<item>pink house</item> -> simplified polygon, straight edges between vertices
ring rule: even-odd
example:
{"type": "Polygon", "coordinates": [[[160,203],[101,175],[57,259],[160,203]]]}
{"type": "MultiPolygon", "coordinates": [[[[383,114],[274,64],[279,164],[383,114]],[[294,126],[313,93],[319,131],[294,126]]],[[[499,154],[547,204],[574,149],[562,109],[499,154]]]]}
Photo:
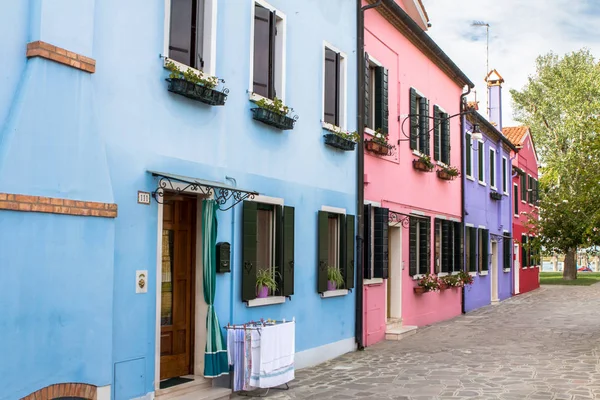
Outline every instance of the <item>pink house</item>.
{"type": "MultiPolygon", "coordinates": [[[[456,288],[436,292],[416,293],[418,279],[428,272],[440,275],[459,273],[463,264],[462,194],[461,181],[439,171],[453,167],[461,170],[461,116],[451,117],[460,113],[464,90],[474,85],[426,34],[428,17],[420,0],[383,0],[378,6],[365,12],[365,50],[367,54],[366,84],[365,185],[365,262],[363,307],[364,333],[363,341],[367,347],[385,338],[395,339],[408,330],[454,317],[462,313],[462,289],[456,288]],[[387,145],[383,146],[378,138],[387,133],[387,145]],[[422,161],[427,154],[434,166],[422,161]]],[[[370,0],[362,5],[376,3],[370,0]]]]}

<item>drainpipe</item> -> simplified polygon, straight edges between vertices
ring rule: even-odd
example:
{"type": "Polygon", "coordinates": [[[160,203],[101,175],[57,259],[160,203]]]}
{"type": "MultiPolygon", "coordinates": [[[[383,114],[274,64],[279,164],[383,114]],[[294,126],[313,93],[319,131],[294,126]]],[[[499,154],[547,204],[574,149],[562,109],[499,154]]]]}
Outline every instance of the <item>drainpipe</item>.
{"type": "MultiPolygon", "coordinates": [[[[229,322],[234,323],[234,309],[235,277],[235,271],[232,267],[232,271],[230,275],[230,315],[229,322]]],[[[231,225],[232,236],[231,237],[230,256],[230,260],[235,260],[234,254],[235,250],[234,241],[235,243],[235,208],[236,207],[232,208],[231,225]]],[[[235,178],[227,176],[225,176],[225,179],[231,181],[234,187],[237,187],[237,182],[235,178]]],[[[230,261],[232,265],[234,263],[230,261]]]]}
{"type": "Polygon", "coordinates": [[[358,78],[357,93],[357,131],[360,137],[357,146],[357,219],[358,224],[356,238],[356,271],[355,275],[357,283],[356,298],[356,310],[355,339],[358,350],[364,350],[363,331],[363,279],[364,275],[363,254],[364,210],[364,110],[365,72],[364,41],[364,11],[379,6],[383,0],[378,0],[376,3],[362,7],[361,0],[357,0],[357,74],[358,78]]]}
{"type": "MultiPolygon", "coordinates": [[[[468,150],[464,148],[465,144],[465,128],[466,126],[465,115],[463,114],[460,119],[460,125],[461,161],[461,170],[463,173],[463,178],[461,181],[463,187],[461,191],[461,218],[462,222],[461,226],[463,234],[463,242],[465,235],[465,193],[464,186],[465,157],[465,151],[468,150]]],[[[467,109],[466,104],[467,101],[466,98],[471,92],[471,86],[467,86],[468,91],[460,95],[460,106],[459,110],[462,114],[467,109]]],[[[465,312],[465,296],[464,289],[463,287],[461,298],[461,310],[464,315],[465,312]]],[[[465,263],[466,258],[466,254],[463,254],[463,263],[465,263]]],[[[463,248],[465,247],[463,244],[463,248]]]]}

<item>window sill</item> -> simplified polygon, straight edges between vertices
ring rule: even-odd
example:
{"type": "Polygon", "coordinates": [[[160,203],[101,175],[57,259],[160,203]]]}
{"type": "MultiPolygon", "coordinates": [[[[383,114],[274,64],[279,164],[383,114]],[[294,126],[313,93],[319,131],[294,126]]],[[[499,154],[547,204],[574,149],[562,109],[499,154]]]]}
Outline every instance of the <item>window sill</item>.
{"type": "Polygon", "coordinates": [[[487,276],[489,273],[489,271],[482,271],[478,273],[480,274],[478,275],[483,276],[487,276]]]}
{"type": "Polygon", "coordinates": [[[415,281],[419,280],[425,276],[424,274],[417,274],[412,277],[413,282],[414,281],[415,281]]]}
{"type": "Polygon", "coordinates": [[[465,176],[466,178],[467,179],[474,182],[476,180],[471,176],[467,175],[465,176]]]}
{"type": "Polygon", "coordinates": [[[477,272],[469,272],[469,275],[473,277],[477,276],[477,272]]]}
{"type": "Polygon", "coordinates": [[[164,60],[163,66],[167,69],[167,63],[172,63],[179,68],[182,73],[188,71],[186,70],[190,70],[202,78],[215,77],[202,71],[184,64],[180,62],[174,60],[167,57],[165,57],[164,60]]]}
{"type": "Polygon", "coordinates": [[[461,272],[457,271],[455,271],[450,274],[454,276],[455,275],[457,275],[461,272]]]}
{"type": "Polygon", "coordinates": [[[373,129],[365,127],[364,129],[364,133],[370,135],[370,136],[374,136],[376,132],[373,129]]]}
{"type": "Polygon", "coordinates": [[[487,186],[485,182],[484,181],[480,181],[479,179],[478,183],[483,186],[486,187],[487,186]]]}
{"type": "Polygon", "coordinates": [[[441,272],[437,274],[438,277],[442,277],[450,275],[449,274],[445,272],[441,272]]]}
{"type": "Polygon", "coordinates": [[[344,296],[348,294],[350,290],[346,289],[337,289],[339,290],[326,291],[322,293],[321,294],[321,298],[325,298],[336,297],[344,296]]]}
{"type": "Polygon", "coordinates": [[[270,297],[262,298],[257,298],[252,300],[248,300],[247,307],[255,307],[279,304],[285,303],[286,297],[282,296],[268,296],[270,297]]]}
{"type": "Polygon", "coordinates": [[[493,186],[490,186],[490,189],[495,191],[498,192],[497,187],[493,186]]]}
{"type": "Polygon", "coordinates": [[[503,271],[505,272],[509,272],[512,270],[509,268],[504,268],[503,271]]]}
{"type": "MultiPolygon", "coordinates": [[[[253,92],[250,92],[249,95],[249,99],[250,101],[255,103],[261,100],[263,100],[269,104],[273,104],[273,100],[253,92]]],[[[283,105],[284,106],[286,106],[285,101],[284,103],[282,99],[283,105]]]]}
{"type": "Polygon", "coordinates": [[[374,278],[370,279],[364,279],[363,281],[363,285],[370,285],[383,284],[384,281],[383,278],[374,278]]]}
{"type": "Polygon", "coordinates": [[[322,128],[326,130],[334,133],[338,133],[342,132],[345,133],[346,131],[339,126],[333,125],[333,124],[322,121],[321,122],[322,128]]]}
{"type": "Polygon", "coordinates": [[[509,196],[509,193],[505,191],[504,190],[503,195],[508,196],[509,196]]]}
{"type": "Polygon", "coordinates": [[[412,154],[416,156],[421,157],[426,156],[426,155],[418,150],[412,150],[412,154]]]}

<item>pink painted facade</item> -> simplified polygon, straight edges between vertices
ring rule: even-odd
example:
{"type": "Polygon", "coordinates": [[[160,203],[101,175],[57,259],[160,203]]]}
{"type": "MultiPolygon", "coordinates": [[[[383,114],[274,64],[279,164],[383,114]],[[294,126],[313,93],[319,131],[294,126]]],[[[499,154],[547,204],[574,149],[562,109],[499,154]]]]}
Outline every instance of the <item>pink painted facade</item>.
{"type": "MultiPolygon", "coordinates": [[[[461,179],[450,181],[440,179],[435,172],[423,172],[413,169],[413,161],[417,158],[409,143],[409,121],[405,121],[402,133],[402,122],[410,112],[410,89],[413,88],[429,100],[429,114],[433,115],[434,104],[441,108],[449,115],[459,114],[460,110],[460,99],[464,85],[459,79],[454,80],[440,68],[441,60],[435,62],[425,54],[422,42],[418,47],[405,36],[398,25],[391,22],[388,10],[383,6],[365,12],[365,49],[371,61],[388,69],[389,95],[389,131],[388,142],[396,146],[395,152],[389,156],[381,156],[365,151],[365,201],[404,215],[417,215],[431,217],[429,271],[434,274],[434,218],[443,218],[461,222],[461,179]]],[[[398,224],[389,223],[390,279],[378,280],[365,280],[364,297],[364,339],[367,346],[384,339],[387,319],[391,317],[402,320],[403,325],[423,326],[454,317],[461,314],[462,289],[448,289],[440,292],[414,293],[418,281],[409,275],[409,229],[398,224]]],[[[460,117],[450,119],[450,165],[461,169],[460,117]]],[[[433,161],[433,133],[430,137],[430,153],[433,161]]],[[[396,2],[406,11],[401,1],[396,2]]],[[[366,134],[364,139],[370,139],[370,135],[366,134]]]]}

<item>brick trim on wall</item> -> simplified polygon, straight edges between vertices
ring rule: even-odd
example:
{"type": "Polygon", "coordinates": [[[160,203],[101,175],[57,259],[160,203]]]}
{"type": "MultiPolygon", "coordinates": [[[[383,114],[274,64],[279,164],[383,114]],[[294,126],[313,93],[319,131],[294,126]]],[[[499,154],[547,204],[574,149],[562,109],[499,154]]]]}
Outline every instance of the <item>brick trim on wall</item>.
{"type": "Polygon", "coordinates": [[[77,397],[89,400],[97,400],[97,387],[92,385],[77,383],[62,383],[48,386],[20,399],[23,400],[50,400],[62,397],[77,397]]]}
{"type": "Polygon", "coordinates": [[[27,50],[26,55],[28,58],[35,57],[41,57],[47,59],[90,73],[95,73],[96,60],[67,50],[42,41],[35,41],[27,44],[27,50]]]}
{"type": "Polygon", "coordinates": [[[61,214],[79,216],[87,216],[113,218],[117,218],[117,204],[111,203],[92,202],[39,196],[35,196],[16,194],[0,193],[0,210],[5,210],[29,212],[35,212],[61,214]]]}

